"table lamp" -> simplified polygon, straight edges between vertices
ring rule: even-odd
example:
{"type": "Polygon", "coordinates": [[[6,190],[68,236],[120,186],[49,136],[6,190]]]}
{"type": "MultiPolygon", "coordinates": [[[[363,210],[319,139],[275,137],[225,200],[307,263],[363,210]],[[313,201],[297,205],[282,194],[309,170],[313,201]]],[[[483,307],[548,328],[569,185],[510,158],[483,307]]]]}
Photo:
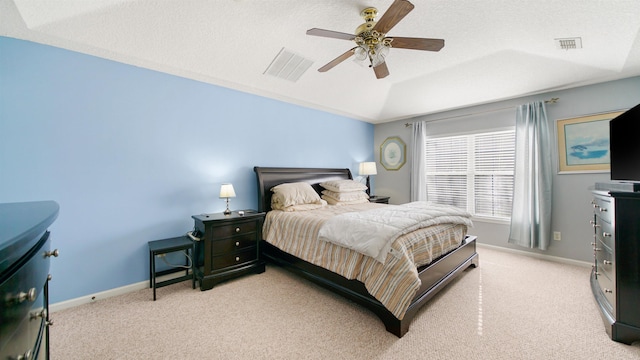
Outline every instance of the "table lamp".
{"type": "Polygon", "coordinates": [[[364,176],[366,176],[366,183],[367,189],[366,191],[367,195],[370,195],[370,175],[376,175],[377,173],[376,163],[374,162],[361,162],[359,165],[359,175],[364,176]]]}
{"type": "Polygon", "coordinates": [[[229,208],[229,198],[236,197],[236,195],[232,184],[228,183],[230,184],[222,184],[220,190],[219,198],[224,199],[222,198],[226,198],[226,209],[223,213],[230,216],[231,212],[229,208]]]}

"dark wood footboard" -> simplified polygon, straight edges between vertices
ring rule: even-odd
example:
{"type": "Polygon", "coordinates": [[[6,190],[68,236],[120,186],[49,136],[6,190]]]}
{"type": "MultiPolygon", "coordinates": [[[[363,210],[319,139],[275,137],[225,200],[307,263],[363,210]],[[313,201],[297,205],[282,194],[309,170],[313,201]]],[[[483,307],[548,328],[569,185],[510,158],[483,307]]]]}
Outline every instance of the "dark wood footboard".
{"type": "Polygon", "coordinates": [[[357,280],[350,280],[333,272],[300,259],[279,249],[263,240],[262,244],[262,253],[265,259],[274,264],[281,266],[306,278],[369,309],[381,319],[388,331],[399,337],[403,336],[409,329],[410,323],[422,306],[447,284],[461,274],[468,266],[479,266],[478,254],[476,252],[476,236],[467,236],[462,245],[455,250],[441,257],[428,266],[422,267],[418,270],[422,285],[402,320],[397,318],[376,299],[368,293],[363,283],[357,280]]]}

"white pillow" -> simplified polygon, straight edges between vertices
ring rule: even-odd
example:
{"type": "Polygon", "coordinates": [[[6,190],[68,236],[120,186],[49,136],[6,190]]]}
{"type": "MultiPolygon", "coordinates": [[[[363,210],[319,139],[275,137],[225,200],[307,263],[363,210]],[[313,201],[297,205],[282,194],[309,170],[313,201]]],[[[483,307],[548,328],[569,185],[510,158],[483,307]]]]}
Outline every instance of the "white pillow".
{"type": "Polygon", "coordinates": [[[351,201],[339,201],[325,195],[322,195],[322,199],[326,200],[327,203],[331,205],[339,206],[357,204],[363,203],[367,203],[370,201],[366,199],[355,200],[351,201]]]}
{"type": "Polygon", "coordinates": [[[325,200],[321,200],[322,204],[302,204],[294,205],[278,209],[286,212],[301,211],[313,210],[316,209],[321,208],[327,205],[327,203],[325,200]]]}
{"type": "Polygon", "coordinates": [[[364,191],[358,190],[360,191],[340,192],[336,192],[328,190],[323,190],[322,193],[324,195],[338,201],[349,201],[360,200],[364,199],[366,200],[370,198],[364,191]]]}
{"type": "Polygon", "coordinates": [[[366,190],[367,189],[366,185],[354,180],[335,180],[333,181],[329,181],[320,183],[321,186],[328,190],[336,192],[345,192],[366,190]]]}
{"type": "Polygon", "coordinates": [[[271,205],[272,209],[282,210],[283,209],[290,206],[306,204],[322,204],[322,200],[318,194],[309,183],[303,182],[298,182],[296,183],[286,183],[275,186],[271,190],[273,193],[271,200],[271,205]]]}

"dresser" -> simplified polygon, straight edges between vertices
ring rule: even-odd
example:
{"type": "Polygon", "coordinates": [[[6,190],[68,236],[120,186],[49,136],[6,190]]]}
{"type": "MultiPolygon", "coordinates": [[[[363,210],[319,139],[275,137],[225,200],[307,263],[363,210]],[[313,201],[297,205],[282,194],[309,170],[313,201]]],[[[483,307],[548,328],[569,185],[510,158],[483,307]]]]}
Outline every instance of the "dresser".
{"type": "Polygon", "coordinates": [[[594,254],[594,264],[590,281],[592,291],[599,308],[607,333],[613,340],[624,343],[629,344],[640,339],[640,193],[596,190],[593,193],[593,200],[594,216],[592,222],[594,229],[594,239],[592,243],[594,254]]]}
{"type": "Polygon", "coordinates": [[[221,213],[205,214],[191,216],[194,220],[194,234],[197,238],[195,246],[195,257],[197,265],[194,270],[200,286],[201,290],[208,290],[220,282],[249,273],[261,273],[265,271],[265,262],[260,258],[259,243],[262,237],[262,229],[265,213],[248,210],[241,214],[235,211],[228,215],[221,213]]]}
{"type": "Polygon", "coordinates": [[[57,218],[59,210],[58,203],[52,201],[13,203],[0,204],[0,359],[49,359],[49,327],[51,323],[48,312],[48,290],[50,258],[58,256],[58,250],[51,250],[51,237],[48,228],[57,218]]]}

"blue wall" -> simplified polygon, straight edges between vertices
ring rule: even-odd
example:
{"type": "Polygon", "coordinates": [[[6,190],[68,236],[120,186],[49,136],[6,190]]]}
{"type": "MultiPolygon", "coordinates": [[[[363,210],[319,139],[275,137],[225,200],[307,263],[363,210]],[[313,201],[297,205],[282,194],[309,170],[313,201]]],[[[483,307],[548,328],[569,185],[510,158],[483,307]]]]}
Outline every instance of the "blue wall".
{"type": "Polygon", "coordinates": [[[193,227],[192,214],[223,211],[225,203],[217,197],[221,182],[232,182],[238,196],[231,200],[231,209],[257,208],[257,188],[253,166],[348,167],[356,174],[358,161],[373,161],[373,125],[363,122],[199,82],[35,43],[0,37],[0,202],[55,200],[62,206],[59,218],[51,228],[55,248],[59,248],[62,256],[52,261],[51,299],[53,303],[139,282],[148,279],[147,241],[181,235],[193,227]]]}

